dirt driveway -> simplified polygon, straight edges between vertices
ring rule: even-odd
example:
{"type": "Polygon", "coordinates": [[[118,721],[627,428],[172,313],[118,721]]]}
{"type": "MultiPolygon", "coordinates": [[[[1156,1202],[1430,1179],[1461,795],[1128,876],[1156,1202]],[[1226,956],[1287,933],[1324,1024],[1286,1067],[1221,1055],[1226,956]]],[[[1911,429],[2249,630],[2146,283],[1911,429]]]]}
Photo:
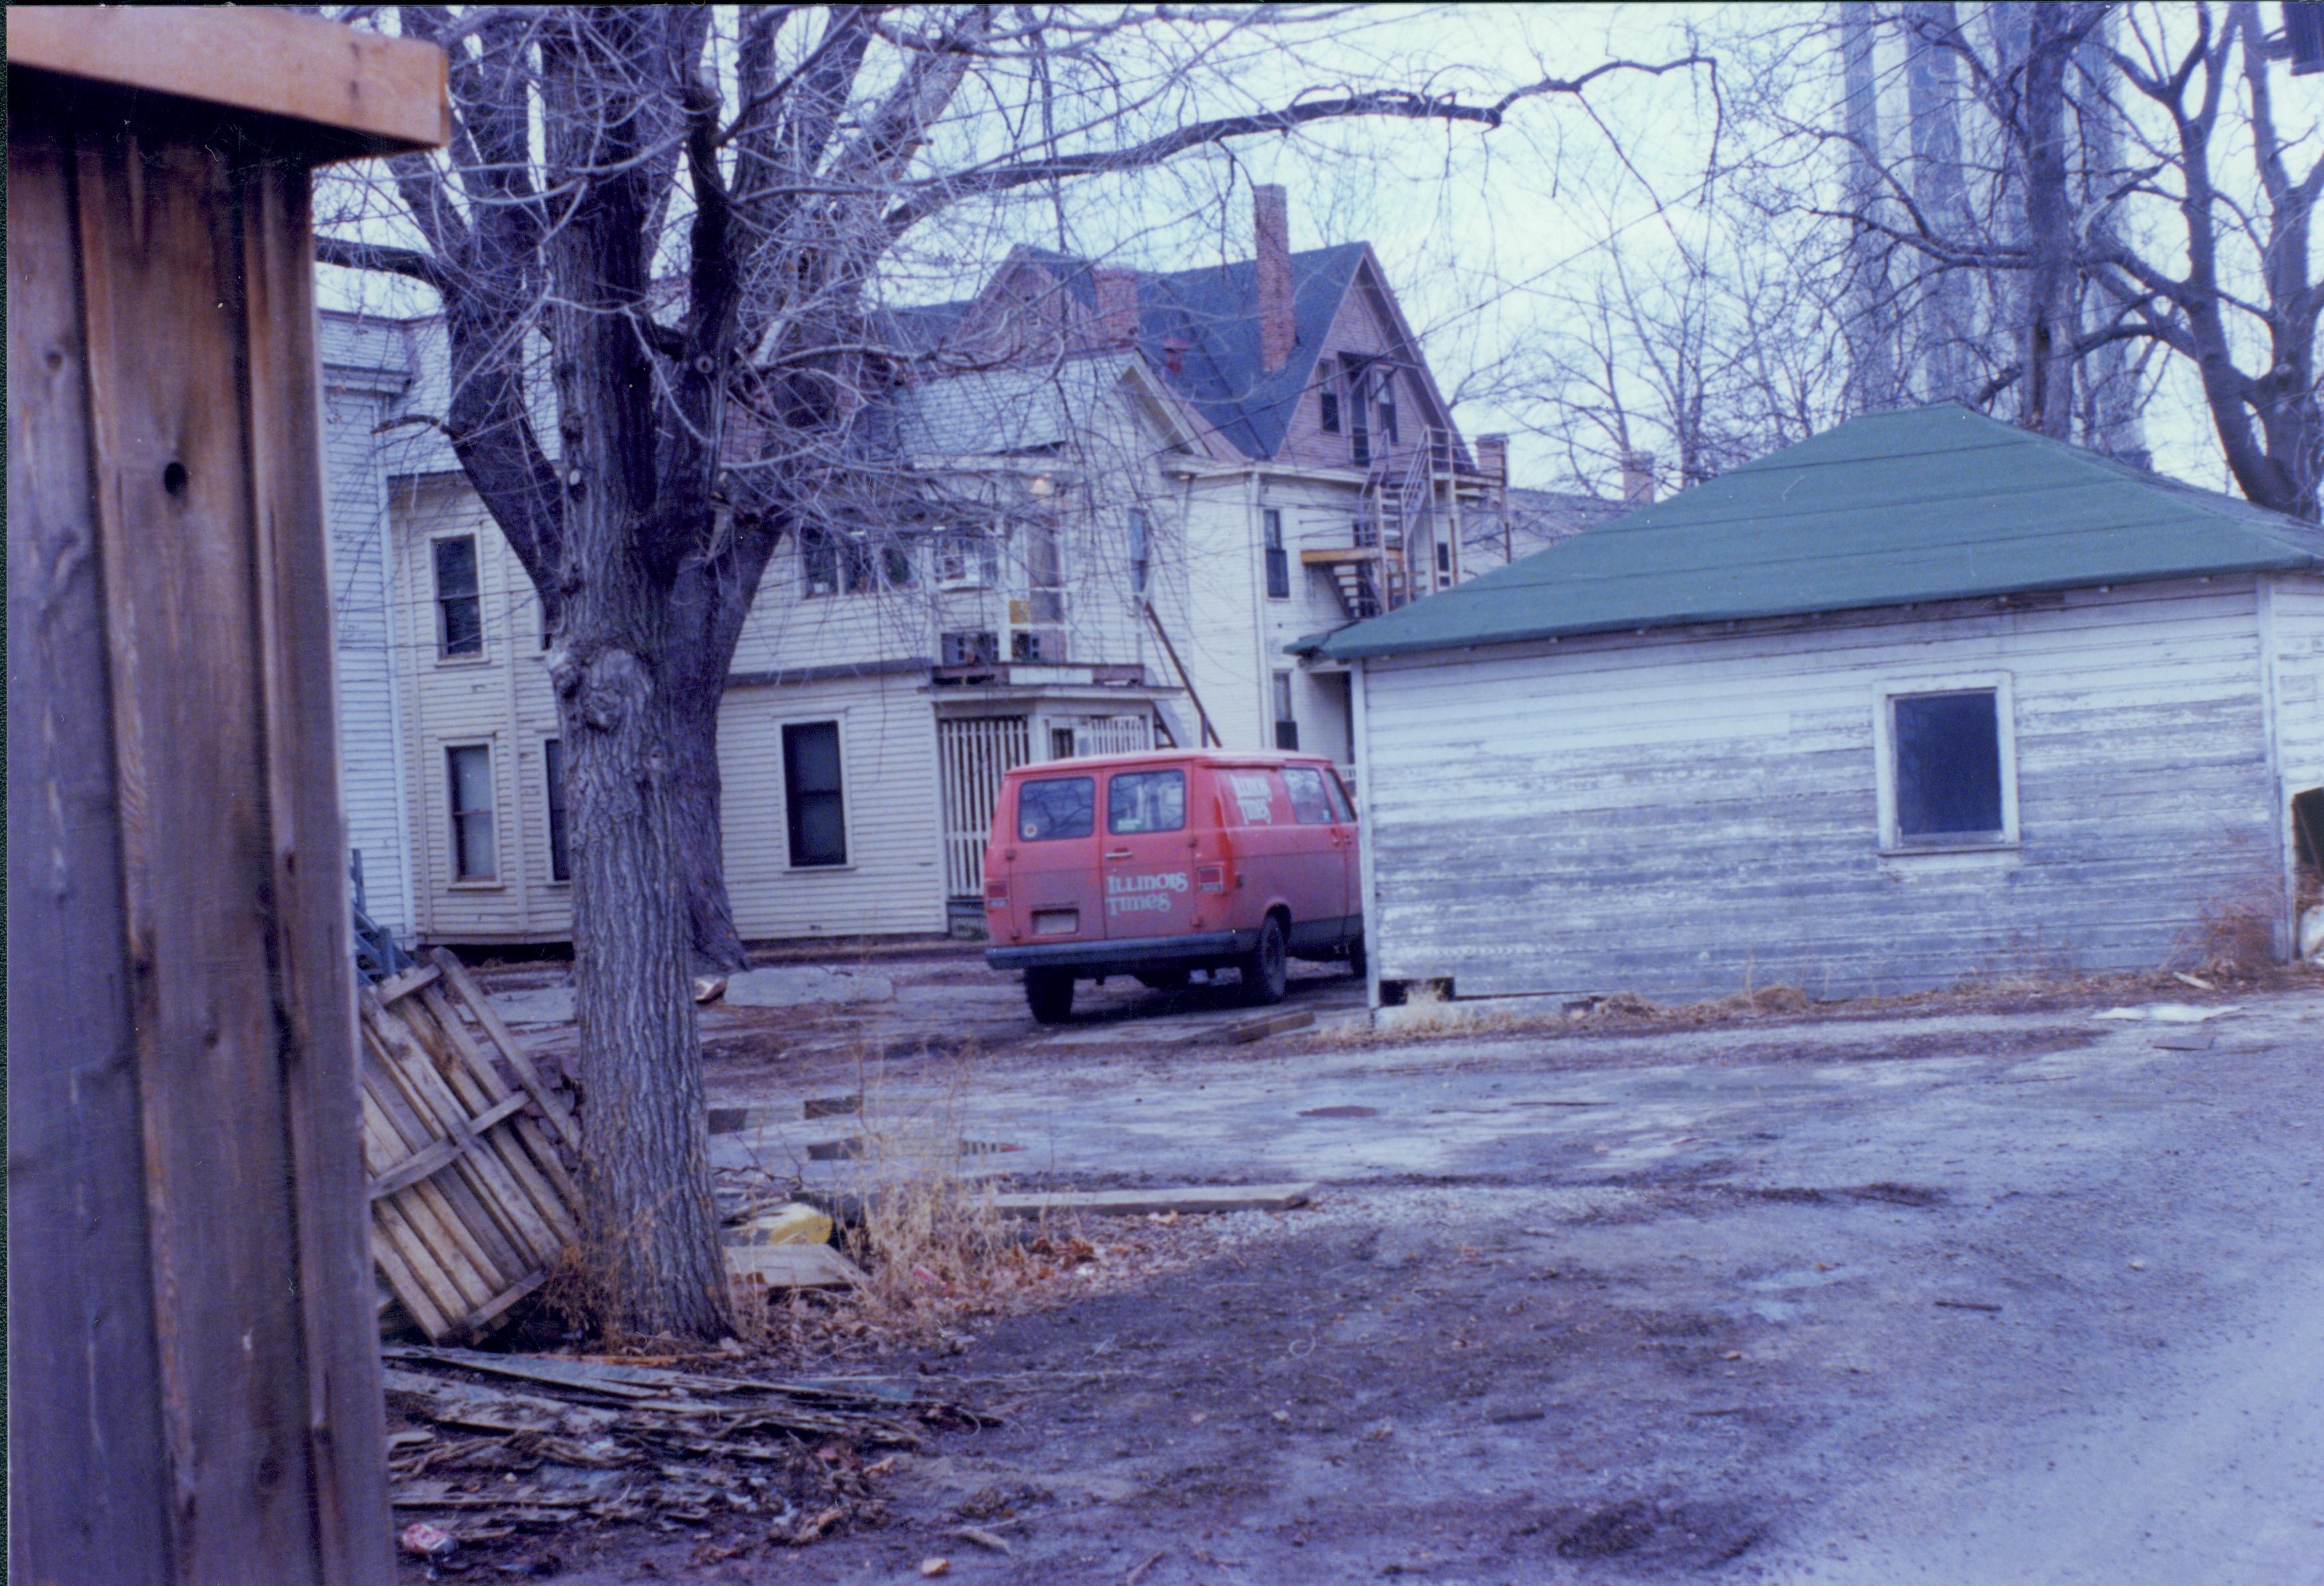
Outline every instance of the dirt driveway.
{"type": "MultiPolygon", "coordinates": [[[[907,1364],[1005,1414],[1001,1427],[947,1434],[888,1479],[892,1523],[795,1552],[754,1549],[705,1565],[696,1539],[634,1539],[567,1559],[569,1580],[910,1580],[935,1555],[962,1581],[1599,1581],[2280,1582],[2324,1581],[2324,1072],[2316,1035],[2324,992],[2272,992],[2194,1029],[2098,1021],[2092,1010],[1653,1033],[1353,1041],[1296,1033],[1239,1047],[1172,1045],[1170,1018],[1001,1036],[978,1049],[844,1040],[772,1060],[733,1030],[713,1101],[796,1117],[796,1099],[871,1069],[892,1104],[941,1107],[973,1137],[1024,1147],[1019,1164],[1065,1184],[1321,1180],[1313,1208],[1214,1220],[1210,1257],[1176,1277],[994,1324],[962,1350],[907,1364]],[[966,1526],[1007,1541],[1006,1556],[960,1537],[966,1526]]],[[[718,1141],[724,1161],[791,1159],[829,1125],[771,1120],[718,1141]]],[[[966,1021],[990,990],[961,977],[953,994],[966,1021]]],[[[1328,1015],[1344,1005],[1343,981],[1307,989],[1328,1015]]]]}

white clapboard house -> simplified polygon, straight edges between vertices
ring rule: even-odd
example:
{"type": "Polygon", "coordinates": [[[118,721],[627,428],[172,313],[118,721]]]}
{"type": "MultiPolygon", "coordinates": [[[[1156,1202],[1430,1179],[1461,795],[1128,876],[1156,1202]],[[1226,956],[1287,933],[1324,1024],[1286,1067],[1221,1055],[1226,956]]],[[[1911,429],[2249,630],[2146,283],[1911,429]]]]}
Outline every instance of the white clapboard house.
{"type": "Polygon", "coordinates": [[[1504,994],[1704,998],[1784,982],[1828,995],[1898,991],[1995,973],[2184,968],[2237,947],[2288,950],[2297,901],[2316,890],[2312,842],[2324,752],[2324,531],[1946,405],[1866,417],[1322,642],[1322,652],[1351,666],[1367,791],[1367,919],[1375,974],[1390,1000],[1420,982],[1460,998],[1504,994]]]}
{"type": "MultiPolygon", "coordinates": [[[[745,939],[937,932],[981,917],[982,844],[1001,772],[1026,761],[1157,746],[1300,747],[1353,761],[1346,669],[1333,660],[1288,653],[1298,638],[1412,603],[1460,577],[1462,514],[1496,507],[1502,480],[1462,441],[1375,257],[1364,244],[1291,254],[1281,190],[1259,189],[1255,259],[1185,272],[1147,274],[1019,249],[972,299],[899,311],[889,328],[929,371],[870,416],[862,430],[872,451],[944,483],[945,505],[849,516],[786,541],[770,567],[734,661],[719,721],[726,878],[745,939]]],[[[386,607],[342,630],[376,634],[395,677],[386,698],[347,699],[348,783],[394,744],[411,936],[471,944],[556,942],[569,935],[554,711],[538,601],[428,416],[443,412],[444,342],[436,321],[346,321],[328,334],[393,346],[373,361],[401,379],[335,385],[334,464],[364,435],[372,485],[339,471],[338,540],[367,547],[386,607]]],[[[365,881],[375,898],[385,883],[368,847],[365,881]]]]}

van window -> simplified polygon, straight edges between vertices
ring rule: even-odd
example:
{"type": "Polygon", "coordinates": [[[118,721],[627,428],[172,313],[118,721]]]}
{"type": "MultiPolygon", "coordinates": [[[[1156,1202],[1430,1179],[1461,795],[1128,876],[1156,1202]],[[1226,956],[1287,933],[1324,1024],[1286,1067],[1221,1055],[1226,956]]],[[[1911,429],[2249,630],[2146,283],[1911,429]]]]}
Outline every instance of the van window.
{"type": "Polygon", "coordinates": [[[1337,820],[1343,824],[1353,824],[1355,816],[1345,789],[1336,772],[1324,778],[1328,796],[1337,820]]]}
{"type": "Polygon", "coordinates": [[[1030,780],[1021,783],[1019,794],[1019,824],[1020,839],[1029,842],[1091,836],[1094,828],[1094,779],[1084,776],[1030,780]]]}
{"type": "Polygon", "coordinates": [[[1322,771],[1313,766],[1288,766],[1283,773],[1296,823],[1305,825],[1332,825],[1336,818],[1322,771]]]}
{"type": "Polygon", "coordinates": [[[1183,770],[1118,773],[1110,779],[1108,800],[1108,831],[1118,835],[1184,830],[1185,823],[1185,779],[1183,770]]]}

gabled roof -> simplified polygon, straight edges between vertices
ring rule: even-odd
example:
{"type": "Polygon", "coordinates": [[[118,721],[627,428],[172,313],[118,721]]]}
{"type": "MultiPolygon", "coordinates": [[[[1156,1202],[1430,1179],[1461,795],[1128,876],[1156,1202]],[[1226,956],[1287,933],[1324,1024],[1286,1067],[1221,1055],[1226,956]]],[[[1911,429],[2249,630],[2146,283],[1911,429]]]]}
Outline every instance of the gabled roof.
{"type": "MultiPolygon", "coordinates": [[[[1270,374],[1265,369],[1259,344],[1256,263],[1250,260],[1171,272],[1138,272],[1138,342],[1148,364],[1244,456],[1269,457],[1280,448],[1300,395],[1309,387],[1328,330],[1370,253],[1367,244],[1357,243],[1290,254],[1296,346],[1283,368],[1270,374]]],[[[932,354],[976,328],[979,298],[891,309],[888,324],[898,344],[917,354],[932,354]]],[[[1056,289],[1093,313],[1095,306],[1094,269],[1088,260],[1022,245],[1013,250],[994,280],[1018,266],[1034,264],[1047,273],[1056,289]]]]}
{"type": "Polygon", "coordinates": [[[1314,648],[1323,656],[1350,659],[1587,633],[1798,614],[2202,576],[2324,568],[2324,530],[2230,497],[2196,489],[1949,404],[1865,416],[1412,605],[1339,630],[1314,648]]]}

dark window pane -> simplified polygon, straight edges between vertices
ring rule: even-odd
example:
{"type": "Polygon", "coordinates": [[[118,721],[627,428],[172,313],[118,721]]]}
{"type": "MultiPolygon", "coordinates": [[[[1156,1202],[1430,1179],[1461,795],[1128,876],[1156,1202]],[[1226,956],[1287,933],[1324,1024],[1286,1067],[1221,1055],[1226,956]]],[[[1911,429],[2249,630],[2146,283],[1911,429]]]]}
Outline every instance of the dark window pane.
{"type": "Polygon", "coordinates": [[[786,807],[790,862],[795,867],[838,865],[847,862],[839,735],[836,723],[813,723],[787,725],[783,728],[786,807]]]}
{"type": "Polygon", "coordinates": [[[1021,840],[1033,841],[1088,837],[1094,830],[1094,779],[1089,777],[1030,779],[1021,784],[1019,798],[1019,831],[1021,840]]]}
{"type": "Polygon", "coordinates": [[[1997,695],[1991,689],[1969,692],[1898,697],[1893,700],[1895,748],[1895,798],[1899,836],[1906,839],[1995,834],[2003,830],[1997,695]]]}
{"type": "Polygon", "coordinates": [[[837,594],[839,586],[839,548],[837,540],[829,531],[820,529],[807,529],[800,536],[803,594],[809,597],[837,594]]]}
{"type": "Polygon", "coordinates": [[[1185,778],[1181,770],[1120,773],[1110,779],[1108,797],[1108,831],[1118,835],[1180,831],[1185,825],[1185,778]]]}
{"type": "Polygon", "coordinates": [[[1336,392],[1327,391],[1320,392],[1320,429],[1328,433],[1339,433],[1341,429],[1340,401],[1336,392]]]}
{"type": "Polygon", "coordinates": [[[561,740],[550,739],[544,742],[545,774],[550,868],[552,881],[568,881],[570,871],[561,740]]]}
{"type": "Polygon", "coordinates": [[[482,648],[481,609],[475,538],[465,536],[435,540],[432,552],[439,625],[439,653],[447,657],[481,654],[482,648]]]}

